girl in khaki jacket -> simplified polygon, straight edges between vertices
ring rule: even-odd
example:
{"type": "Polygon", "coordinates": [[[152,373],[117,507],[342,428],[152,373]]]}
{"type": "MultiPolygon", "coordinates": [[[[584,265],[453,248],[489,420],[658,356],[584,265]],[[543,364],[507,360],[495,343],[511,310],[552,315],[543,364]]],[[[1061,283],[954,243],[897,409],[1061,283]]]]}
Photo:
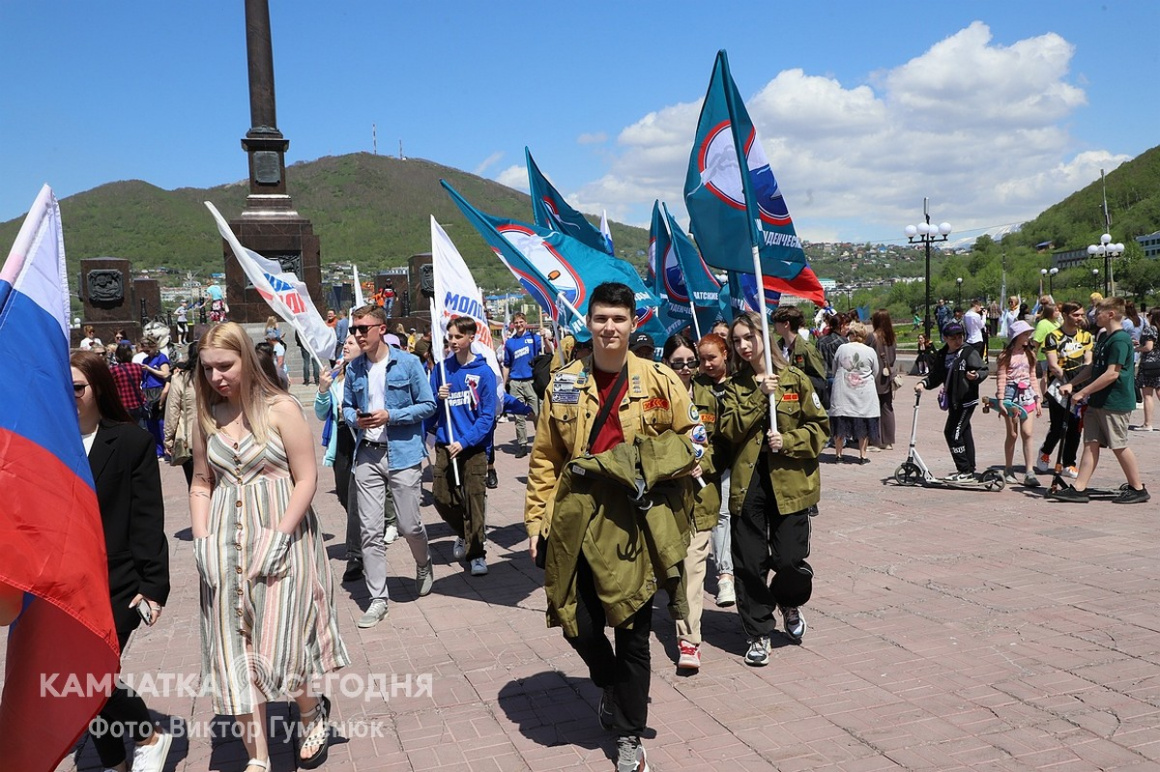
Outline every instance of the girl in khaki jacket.
{"type": "Polygon", "coordinates": [[[760,316],[751,312],[734,319],[730,331],[734,354],[734,374],[726,388],[718,430],[732,449],[730,508],[732,515],[732,549],[739,616],[750,642],[744,661],[754,667],[768,664],[771,634],[776,628],[774,607],[781,609],[788,638],[799,644],[807,627],[800,607],[810,600],[813,572],[806,560],[810,552],[810,519],[820,498],[819,454],[828,440],[830,421],[806,373],[789,365],[762,335],[760,316]],[[770,394],[776,405],[776,432],[770,426],[770,394]],[[772,372],[765,372],[764,356],[767,346],[773,363],[772,372]],[[771,567],[775,577],[767,584],[766,577],[771,567]]]}

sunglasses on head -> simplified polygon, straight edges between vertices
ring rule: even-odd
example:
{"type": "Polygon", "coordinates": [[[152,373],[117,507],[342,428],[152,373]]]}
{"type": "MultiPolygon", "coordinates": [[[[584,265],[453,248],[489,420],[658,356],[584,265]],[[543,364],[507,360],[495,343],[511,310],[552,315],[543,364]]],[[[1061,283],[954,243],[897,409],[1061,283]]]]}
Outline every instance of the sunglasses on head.
{"type": "Polygon", "coordinates": [[[384,326],[380,324],[374,324],[372,325],[352,325],[348,328],[352,334],[359,335],[364,335],[371,329],[384,326]]]}

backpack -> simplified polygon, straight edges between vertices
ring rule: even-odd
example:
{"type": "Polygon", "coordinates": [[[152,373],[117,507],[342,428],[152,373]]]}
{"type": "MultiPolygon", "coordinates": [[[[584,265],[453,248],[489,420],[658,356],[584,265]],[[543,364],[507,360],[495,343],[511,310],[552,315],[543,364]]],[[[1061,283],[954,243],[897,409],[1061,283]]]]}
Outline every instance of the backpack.
{"type": "Polygon", "coordinates": [[[554,356],[551,352],[545,351],[534,358],[532,362],[533,380],[533,388],[539,400],[544,400],[545,394],[552,377],[552,367],[554,356]]]}

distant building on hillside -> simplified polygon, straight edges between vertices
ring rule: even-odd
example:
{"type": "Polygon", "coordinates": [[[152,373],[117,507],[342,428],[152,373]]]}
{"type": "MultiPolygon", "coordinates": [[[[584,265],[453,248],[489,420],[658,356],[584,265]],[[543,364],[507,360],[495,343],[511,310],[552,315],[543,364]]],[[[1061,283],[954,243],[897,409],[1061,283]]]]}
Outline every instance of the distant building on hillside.
{"type": "Polygon", "coordinates": [[[1083,267],[1090,258],[1085,247],[1084,248],[1057,251],[1052,254],[1052,266],[1061,270],[1068,268],[1079,267],[1083,267]]]}
{"type": "Polygon", "coordinates": [[[1152,233],[1136,237],[1137,241],[1143,249],[1145,257],[1153,259],[1160,258],[1160,230],[1152,233]]]}

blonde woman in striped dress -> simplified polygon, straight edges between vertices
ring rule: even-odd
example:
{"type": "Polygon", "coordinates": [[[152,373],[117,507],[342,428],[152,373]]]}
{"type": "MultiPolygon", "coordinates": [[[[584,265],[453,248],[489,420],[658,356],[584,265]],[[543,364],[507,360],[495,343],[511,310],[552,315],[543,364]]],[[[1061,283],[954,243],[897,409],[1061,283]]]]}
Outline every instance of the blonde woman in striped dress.
{"type": "Polygon", "coordinates": [[[195,562],[200,576],[203,678],[217,714],[236,716],[250,758],[245,772],[258,772],[269,768],[265,702],[284,694],[294,696],[301,717],[296,728],[300,768],[316,768],[327,758],[329,699],[311,692],[310,683],[349,664],[349,658],[339,634],[333,601],[334,583],[316,516],[310,507],[316,486],[316,465],[311,434],[300,405],[270,382],[261,369],[248,336],[238,324],[226,323],[211,328],[201,339],[196,391],[198,417],[194,442],[194,474],[190,497],[195,562]]]}

